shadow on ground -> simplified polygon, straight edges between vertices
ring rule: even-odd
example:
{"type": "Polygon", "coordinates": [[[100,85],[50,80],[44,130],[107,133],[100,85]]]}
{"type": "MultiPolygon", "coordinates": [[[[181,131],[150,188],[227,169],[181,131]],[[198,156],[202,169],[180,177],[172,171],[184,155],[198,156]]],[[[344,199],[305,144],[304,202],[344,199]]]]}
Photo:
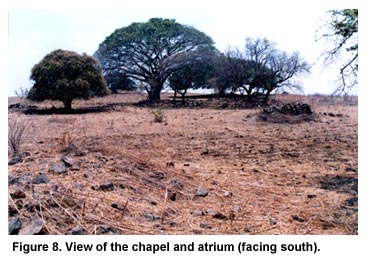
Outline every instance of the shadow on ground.
{"type": "Polygon", "coordinates": [[[343,225],[347,227],[351,234],[358,234],[358,222],[353,222],[349,223],[341,222],[340,218],[344,216],[345,217],[351,217],[358,214],[358,179],[354,177],[350,176],[345,176],[338,175],[334,176],[326,176],[320,179],[320,188],[327,190],[335,191],[339,193],[349,194],[351,196],[341,204],[340,208],[336,209],[333,215],[334,218],[333,223],[338,224],[343,223],[343,225]]]}

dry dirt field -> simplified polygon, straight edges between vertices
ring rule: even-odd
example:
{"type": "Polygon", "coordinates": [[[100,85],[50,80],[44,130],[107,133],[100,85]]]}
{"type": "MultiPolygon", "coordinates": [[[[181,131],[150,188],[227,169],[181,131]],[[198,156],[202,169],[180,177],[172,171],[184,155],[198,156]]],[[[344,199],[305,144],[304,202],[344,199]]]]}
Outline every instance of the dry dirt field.
{"type": "MultiPolygon", "coordinates": [[[[9,120],[17,120],[19,125],[29,123],[22,147],[21,160],[16,160],[8,165],[9,183],[9,222],[18,226],[14,233],[25,234],[263,234],[358,234],[358,186],[357,99],[346,99],[334,97],[281,95],[276,97],[283,102],[301,101],[310,104],[314,114],[314,120],[295,124],[259,121],[257,117],[262,112],[261,108],[237,108],[212,100],[204,99],[198,107],[184,108],[161,107],[166,119],[162,122],[153,122],[154,107],[141,106],[134,104],[145,97],[138,94],[121,94],[104,98],[73,102],[73,107],[82,111],[74,114],[44,114],[41,109],[62,106],[56,102],[34,104],[40,112],[27,115],[14,109],[9,109],[9,120]]],[[[19,98],[9,98],[9,105],[20,102],[19,98]]]]}

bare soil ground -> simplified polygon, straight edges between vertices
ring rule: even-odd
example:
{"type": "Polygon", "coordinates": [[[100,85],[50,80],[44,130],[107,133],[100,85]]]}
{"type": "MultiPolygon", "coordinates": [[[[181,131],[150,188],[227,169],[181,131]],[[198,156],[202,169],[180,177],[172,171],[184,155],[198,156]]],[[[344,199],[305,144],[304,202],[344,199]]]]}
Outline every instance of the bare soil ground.
{"type": "MultiPolygon", "coordinates": [[[[16,119],[22,122],[30,122],[22,148],[23,154],[20,161],[9,165],[9,223],[21,219],[19,234],[76,234],[80,233],[89,234],[358,234],[358,229],[357,112],[357,98],[345,99],[334,97],[309,97],[289,95],[278,96],[276,100],[284,102],[300,101],[309,103],[314,113],[314,118],[305,122],[292,124],[288,122],[275,123],[258,120],[261,108],[244,109],[239,105],[213,99],[191,100],[188,108],[175,108],[168,104],[159,106],[166,117],[161,124],[153,121],[152,107],[135,105],[145,97],[138,94],[124,94],[86,101],[75,101],[72,106],[80,111],[73,114],[48,113],[41,110],[62,106],[56,102],[37,103],[35,109],[39,111],[27,115],[9,108],[9,120],[16,119]],[[40,174],[48,177],[49,182],[38,184],[36,179],[40,174]],[[58,174],[57,167],[65,169],[58,174]]],[[[20,102],[19,98],[9,98],[9,105],[20,102]]]]}

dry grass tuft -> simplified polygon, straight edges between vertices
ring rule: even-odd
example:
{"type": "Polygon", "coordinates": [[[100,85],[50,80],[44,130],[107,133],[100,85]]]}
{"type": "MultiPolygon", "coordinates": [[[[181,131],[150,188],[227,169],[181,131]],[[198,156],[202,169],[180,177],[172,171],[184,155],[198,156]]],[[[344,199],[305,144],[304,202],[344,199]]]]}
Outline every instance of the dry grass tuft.
{"type": "Polygon", "coordinates": [[[20,154],[21,150],[22,144],[27,136],[28,130],[30,126],[30,121],[18,116],[14,115],[9,115],[8,120],[8,150],[12,156],[20,154]]]}
{"type": "Polygon", "coordinates": [[[81,149],[85,146],[86,142],[86,129],[85,127],[80,125],[80,122],[75,122],[77,123],[68,124],[64,130],[60,139],[59,140],[59,151],[63,151],[69,147],[72,146],[78,147],[76,148],[81,149]]]}
{"type": "Polygon", "coordinates": [[[162,109],[153,109],[155,110],[151,110],[150,112],[153,116],[153,122],[158,123],[162,123],[166,121],[166,116],[162,109]]]}

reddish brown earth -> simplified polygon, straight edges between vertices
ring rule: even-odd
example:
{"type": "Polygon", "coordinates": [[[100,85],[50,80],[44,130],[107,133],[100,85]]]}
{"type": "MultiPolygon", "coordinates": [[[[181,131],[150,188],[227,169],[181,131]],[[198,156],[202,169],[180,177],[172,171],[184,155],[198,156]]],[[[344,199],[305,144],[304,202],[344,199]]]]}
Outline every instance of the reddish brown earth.
{"type": "MultiPolygon", "coordinates": [[[[14,109],[9,109],[9,120],[16,119],[21,123],[30,122],[22,148],[22,161],[9,166],[9,221],[18,216],[23,223],[19,233],[64,234],[79,226],[76,231],[87,234],[357,234],[358,207],[357,140],[357,99],[346,99],[331,97],[305,97],[288,95],[279,97],[282,102],[300,101],[309,103],[314,113],[313,120],[294,124],[259,121],[260,108],[247,109],[224,105],[216,100],[201,100],[204,104],[199,108],[174,108],[162,105],[165,120],[161,123],[154,122],[151,107],[133,105],[144,97],[137,94],[127,94],[86,101],[75,101],[72,106],[81,112],[73,114],[39,114],[27,115],[14,109]],[[61,164],[66,155],[71,165],[63,175],[48,171],[55,164],[61,164]],[[33,180],[39,173],[43,173],[51,180],[45,184],[33,184],[33,180]],[[207,190],[207,196],[196,196],[198,187],[207,190]],[[41,221],[41,225],[35,226],[35,220],[41,221]]],[[[58,102],[37,103],[37,110],[60,106],[58,102]]],[[[10,98],[9,104],[20,102],[18,98],[10,98]]]]}

